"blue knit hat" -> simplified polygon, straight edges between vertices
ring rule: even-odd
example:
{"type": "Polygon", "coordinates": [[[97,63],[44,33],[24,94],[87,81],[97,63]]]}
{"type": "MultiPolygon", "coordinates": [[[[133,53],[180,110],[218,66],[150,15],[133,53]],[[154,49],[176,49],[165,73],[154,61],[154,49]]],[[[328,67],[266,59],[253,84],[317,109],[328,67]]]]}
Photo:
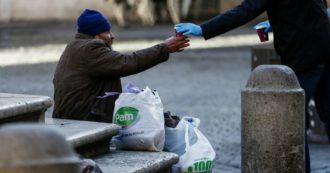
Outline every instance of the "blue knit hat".
{"type": "Polygon", "coordinates": [[[86,9],[85,9],[78,18],[77,23],[78,28],[78,32],[81,33],[87,34],[93,36],[94,36],[103,32],[108,31],[111,29],[111,25],[109,21],[106,18],[106,17],[99,12],[94,10],[86,9]]]}

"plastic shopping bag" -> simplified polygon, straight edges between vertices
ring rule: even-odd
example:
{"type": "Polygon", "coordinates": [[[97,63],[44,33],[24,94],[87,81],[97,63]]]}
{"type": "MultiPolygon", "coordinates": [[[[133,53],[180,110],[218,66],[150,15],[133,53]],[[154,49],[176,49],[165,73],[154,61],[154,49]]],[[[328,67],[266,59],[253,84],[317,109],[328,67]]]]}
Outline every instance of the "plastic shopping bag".
{"type": "Polygon", "coordinates": [[[121,93],[115,103],[113,122],[118,125],[122,126],[118,136],[114,137],[112,141],[118,149],[141,150],[158,151],[162,151],[164,146],[165,138],[164,118],[163,111],[163,106],[160,98],[157,92],[153,91],[146,87],[143,91],[132,93],[121,93]]]}
{"type": "Polygon", "coordinates": [[[175,128],[166,128],[166,142],[165,149],[171,152],[177,153],[179,156],[179,162],[172,167],[172,173],[212,173],[212,164],[215,158],[216,154],[213,148],[205,136],[200,132],[198,128],[200,121],[198,118],[184,117],[175,128]]]}
{"type": "MultiPolygon", "coordinates": [[[[191,122],[192,124],[192,121],[197,128],[199,125],[199,119],[195,118],[195,121],[193,121],[194,119],[186,117],[185,117],[181,120],[180,120],[178,124],[174,127],[170,127],[166,125],[165,126],[165,143],[164,150],[178,154],[179,156],[184,154],[185,152],[186,143],[184,139],[185,137],[186,130],[185,129],[186,123],[185,121],[191,122]]],[[[194,144],[196,142],[197,138],[192,128],[189,128],[187,133],[188,133],[189,140],[190,144],[194,144]]]]}

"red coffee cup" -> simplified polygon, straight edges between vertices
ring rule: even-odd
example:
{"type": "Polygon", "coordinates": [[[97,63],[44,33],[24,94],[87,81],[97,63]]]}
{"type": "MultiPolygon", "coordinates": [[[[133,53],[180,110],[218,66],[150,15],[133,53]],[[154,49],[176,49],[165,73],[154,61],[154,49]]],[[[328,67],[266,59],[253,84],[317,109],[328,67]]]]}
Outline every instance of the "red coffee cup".
{"type": "Polygon", "coordinates": [[[265,32],[266,26],[261,26],[256,28],[259,38],[261,42],[264,42],[269,40],[268,33],[265,32]]]}
{"type": "Polygon", "coordinates": [[[183,37],[183,34],[176,31],[176,28],[175,30],[174,28],[176,37],[183,37]]]}

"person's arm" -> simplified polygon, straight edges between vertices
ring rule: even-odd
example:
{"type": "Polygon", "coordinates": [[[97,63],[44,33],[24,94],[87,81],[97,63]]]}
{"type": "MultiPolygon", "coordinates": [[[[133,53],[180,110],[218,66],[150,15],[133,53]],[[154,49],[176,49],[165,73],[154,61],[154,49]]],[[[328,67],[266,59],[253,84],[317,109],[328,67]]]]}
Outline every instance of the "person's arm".
{"type": "Polygon", "coordinates": [[[234,8],[207,21],[202,24],[201,25],[202,32],[205,39],[208,39],[224,33],[244,24],[255,18],[265,11],[268,5],[271,0],[244,0],[242,3],[234,8]]]}
{"type": "Polygon", "coordinates": [[[172,37],[172,40],[167,40],[163,43],[144,49],[129,54],[125,54],[115,51],[114,51],[107,47],[103,41],[93,41],[88,45],[87,54],[89,55],[86,59],[89,74],[93,76],[102,77],[122,77],[138,73],[143,71],[165,61],[169,59],[169,53],[174,52],[182,51],[184,47],[188,46],[187,44],[187,40],[183,41],[174,41],[172,37]]]}

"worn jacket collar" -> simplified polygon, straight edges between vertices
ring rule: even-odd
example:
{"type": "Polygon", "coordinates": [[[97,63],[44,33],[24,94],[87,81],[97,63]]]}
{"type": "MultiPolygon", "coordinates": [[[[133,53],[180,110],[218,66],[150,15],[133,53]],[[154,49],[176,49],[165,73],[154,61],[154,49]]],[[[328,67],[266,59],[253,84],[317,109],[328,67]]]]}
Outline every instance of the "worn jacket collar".
{"type": "MultiPolygon", "coordinates": [[[[81,33],[77,33],[75,36],[75,39],[95,39],[95,37],[93,36],[81,33]]],[[[111,47],[108,43],[104,42],[107,47],[111,48],[111,47]]]]}
{"type": "Polygon", "coordinates": [[[77,33],[75,36],[76,39],[94,39],[94,37],[93,36],[82,33],[77,33]]]}

